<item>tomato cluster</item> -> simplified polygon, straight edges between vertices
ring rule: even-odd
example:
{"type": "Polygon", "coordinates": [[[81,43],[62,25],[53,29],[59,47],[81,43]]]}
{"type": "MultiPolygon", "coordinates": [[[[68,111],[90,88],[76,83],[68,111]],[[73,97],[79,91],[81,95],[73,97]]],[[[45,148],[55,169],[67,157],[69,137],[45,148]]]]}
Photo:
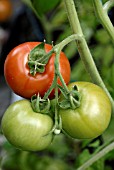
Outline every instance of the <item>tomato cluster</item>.
{"type": "MultiPolygon", "coordinates": [[[[42,98],[49,89],[53,82],[55,71],[54,67],[55,55],[56,54],[52,53],[46,65],[43,73],[38,73],[38,72],[34,75],[29,74],[30,69],[28,63],[29,55],[31,50],[41,42],[28,42],[20,45],[14,48],[8,55],[5,62],[4,69],[4,73],[6,80],[8,84],[15,93],[27,99],[25,99],[16,102],[9,106],[2,118],[2,129],[3,133],[11,144],[20,149],[25,150],[32,151],[36,151],[44,149],[50,145],[53,140],[55,129],[57,133],[60,130],[65,134],[73,138],[78,139],[86,139],[95,138],[103,133],[108,126],[110,121],[111,115],[111,104],[109,99],[105,92],[98,86],[92,83],[88,82],[77,82],[69,83],[70,79],[70,66],[69,62],[67,58],[63,52],[60,53],[59,66],[59,70],[67,86],[69,93],[67,92],[64,96],[63,92],[65,91],[59,78],[57,80],[58,87],[62,86],[60,89],[62,93],[59,96],[58,102],[54,103],[54,90],[49,96],[51,100],[50,105],[49,103],[51,109],[45,113],[37,110],[38,111],[34,110],[30,101],[31,97],[36,94],[40,95],[42,98]],[[58,117],[60,118],[61,126],[55,127],[54,111],[55,104],[58,104],[58,117]],[[72,101],[75,101],[75,104],[72,103],[73,106],[78,103],[77,107],[70,107],[70,100],[72,96],[72,101]],[[59,103],[66,104],[63,108],[59,103]]],[[[52,45],[45,44],[45,50],[47,54],[52,48],[52,45]]],[[[42,102],[47,100],[43,99],[40,106],[43,111],[45,110],[42,102]]],[[[35,99],[37,105],[39,101],[35,99]]]]}

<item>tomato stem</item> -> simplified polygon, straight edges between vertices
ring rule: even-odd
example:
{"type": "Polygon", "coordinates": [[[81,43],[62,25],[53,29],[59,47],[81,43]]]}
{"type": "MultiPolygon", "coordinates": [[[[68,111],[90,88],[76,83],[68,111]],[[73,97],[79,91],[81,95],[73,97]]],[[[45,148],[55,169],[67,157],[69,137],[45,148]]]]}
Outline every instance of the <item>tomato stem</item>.
{"type": "Polygon", "coordinates": [[[73,34],[69,36],[62,41],[58,44],[54,46],[54,52],[57,53],[59,52],[57,51],[60,51],[69,43],[76,40],[77,42],[81,42],[84,37],[83,35],[79,34],[75,33],[77,34],[73,34]]]}
{"type": "Polygon", "coordinates": [[[110,7],[114,5],[114,1],[112,0],[111,0],[106,3],[105,4],[104,9],[102,3],[98,0],[93,0],[94,8],[95,6],[95,11],[101,23],[106,30],[110,37],[114,45],[114,28],[108,16],[107,11],[110,7]]]}
{"type": "Polygon", "coordinates": [[[56,54],[55,65],[55,69],[56,73],[60,79],[61,82],[66,92],[66,93],[70,93],[67,87],[67,85],[66,85],[64,80],[59,70],[59,59],[60,53],[65,46],[69,43],[75,40],[80,41],[78,42],[82,41],[83,37],[82,36],[77,34],[72,34],[74,35],[71,35],[62,41],[58,44],[53,47],[53,49],[56,54]]]}
{"type": "Polygon", "coordinates": [[[55,64],[55,71],[58,77],[59,77],[62,84],[65,90],[65,91],[69,93],[69,91],[66,84],[65,83],[65,82],[59,70],[59,58],[61,50],[58,50],[57,55],[56,53],[55,64]]]}
{"type": "MultiPolygon", "coordinates": [[[[58,87],[56,82],[55,93],[55,128],[54,132],[55,134],[59,134],[61,131],[59,124],[59,120],[58,109],[58,87]]],[[[56,73],[56,77],[57,79],[57,75],[56,73]]]]}
{"type": "Polygon", "coordinates": [[[53,53],[53,51],[56,55],[54,64],[55,66],[55,73],[54,78],[52,84],[49,89],[45,94],[43,98],[44,99],[46,99],[50,94],[55,87],[57,82],[56,77],[56,75],[59,77],[62,84],[67,94],[68,92],[69,94],[69,91],[66,84],[65,83],[65,82],[59,70],[59,57],[62,50],[67,44],[75,40],[80,41],[84,38],[83,37],[79,35],[75,34],[74,34],[70,36],[65,39],[58,44],[54,46],[53,45],[53,49],[49,51],[49,55],[53,53]]]}
{"type": "Polygon", "coordinates": [[[56,76],[54,74],[54,78],[52,83],[50,87],[46,93],[45,94],[43,98],[43,99],[47,99],[50,94],[55,87],[57,82],[56,83],[57,79],[56,81],[56,76]]]}
{"type": "MultiPolygon", "coordinates": [[[[75,99],[80,95],[78,94],[76,96],[76,93],[79,93],[79,92],[74,93],[76,92],[74,91],[78,91],[74,89],[71,91],[70,92],[59,70],[59,59],[60,53],[62,49],[66,44],[67,43],[68,43],[73,40],[78,38],[79,40],[83,37],[81,37],[77,35],[71,35],[71,36],[67,38],[57,45],[54,49],[55,49],[54,51],[56,52],[55,65],[55,75],[56,73],[58,77],[59,77],[62,84],[62,88],[59,84],[58,86],[61,91],[64,94],[62,95],[67,97],[66,98],[64,101],[70,104],[68,104],[68,108],[71,107],[69,108],[74,109],[78,107],[79,107],[80,104],[80,99],[78,98],[79,100],[75,99]]],[[[60,105],[60,102],[59,105],[60,106],[64,108],[67,108],[65,107],[64,107],[64,103],[60,105]]]]}
{"type": "MultiPolygon", "coordinates": [[[[103,81],[98,71],[94,61],[92,57],[91,53],[88,46],[83,34],[78,17],[74,2],[73,0],[64,0],[64,2],[66,9],[69,21],[72,28],[74,34],[77,34],[81,36],[82,37],[83,37],[80,41],[76,41],[79,53],[82,60],[85,66],[86,71],[87,71],[91,78],[93,82],[103,88],[104,90],[107,94],[110,100],[112,105],[112,110],[114,114],[114,102],[112,98],[103,81]]],[[[99,5],[100,2],[97,2],[100,0],[94,0],[94,3],[97,5],[99,5]],[[99,4],[96,4],[97,3],[99,4]]],[[[103,14],[103,10],[102,12],[103,16],[107,14],[103,14]]],[[[112,37],[114,37],[114,33],[113,33],[112,37]]],[[[114,29],[113,30],[112,32],[114,32],[114,29]]],[[[106,23],[106,20],[105,21],[106,23]]]]}
{"type": "Polygon", "coordinates": [[[114,142],[113,142],[106,147],[97,153],[98,154],[93,155],[90,159],[77,169],[78,170],[83,170],[88,168],[89,167],[98,160],[108,153],[114,149],[114,142]]]}
{"type": "Polygon", "coordinates": [[[114,6],[114,0],[110,0],[108,1],[103,5],[103,9],[108,13],[108,12],[110,9],[110,8],[114,6]]]}

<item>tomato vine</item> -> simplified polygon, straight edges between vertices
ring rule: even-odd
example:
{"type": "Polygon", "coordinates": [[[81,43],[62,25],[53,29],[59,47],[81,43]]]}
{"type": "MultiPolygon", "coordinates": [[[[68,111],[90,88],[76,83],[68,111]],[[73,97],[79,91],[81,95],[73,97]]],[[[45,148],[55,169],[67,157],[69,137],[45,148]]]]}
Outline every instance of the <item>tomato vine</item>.
{"type": "MultiPolygon", "coordinates": [[[[45,149],[52,141],[54,136],[59,134],[62,132],[66,135],[72,138],[77,139],[88,139],[95,138],[100,135],[105,131],[109,124],[112,111],[114,114],[114,101],[112,97],[106,87],[98,71],[85,38],[78,18],[77,11],[75,5],[74,0],[64,0],[64,3],[73,34],[69,36],[62,41],[56,45],[49,46],[48,44],[36,42],[35,45],[27,43],[27,46],[31,46],[27,54],[23,54],[28,62],[21,67],[26,66],[28,70],[26,75],[30,77],[26,82],[30,81],[31,77],[37,79],[37,75],[41,76],[45,73],[47,65],[48,65],[52,57],[53,59],[53,67],[54,71],[50,81],[46,88],[46,84],[42,93],[41,90],[41,86],[39,85],[37,91],[35,91],[29,95],[21,96],[30,99],[31,97],[31,104],[28,100],[24,100],[20,102],[15,103],[8,108],[3,117],[2,122],[2,127],[4,135],[8,138],[11,143],[15,146],[24,150],[35,151],[45,149]],[[93,83],[81,82],[75,82],[68,85],[69,81],[69,76],[67,82],[65,78],[65,74],[62,74],[60,67],[60,57],[65,54],[61,52],[65,46],[71,42],[76,41],[77,48],[83,63],[84,63],[86,71],[87,71],[91,78],[93,83]],[[35,144],[31,144],[32,142],[30,138],[28,141],[28,136],[26,136],[26,130],[24,127],[25,125],[28,131],[30,126],[35,131],[33,123],[31,123],[30,119],[35,122],[35,126],[37,133],[35,132],[30,136],[34,138],[34,133],[37,140],[35,140],[35,144]],[[15,123],[19,124],[18,130],[18,134],[14,132],[14,125],[11,120],[13,115],[15,119],[15,123]],[[20,119],[22,113],[26,118],[27,122],[26,123],[20,119]],[[46,125],[43,126],[43,116],[45,117],[45,121],[46,125]],[[36,119],[40,123],[37,127],[36,119]],[[17,109],[22,106],[23,112],[19,109],[17,109]],[[25,107],[29,108],[29,111],[23,108],[25,107]],[[82,125],[85,129],[79,129],[82,125]],[[90,89],[94,89],[96,93],[95,93],[90,89]],[[50,96],[54,90],[54,95],[50,96]],[[40,130],[41,134],[37,135],[40,130]],[[24,130],[20,130],[22,126],[24,130]],[[99,94],[101,98],[98,99],[99,94]],[[29,113],[31,111],[33,116],[29,113]],[[9,123],[6,122],[10,119],[9,123]],[[12,136],[13,132],[15,136],[12,136]],[[60,91],[62,93],[59,95],[60,91]],[[103,107],[103,102],[105,103],[103,107]],[[89,122],[87,125],[87,121],[89,122]]],[[[107,14],[109,8],[114,5],[113,1],[108,1],[103,7],[102,3],[98,0],[93,0],[94,7],[97,14],[102,24],[107,31],[113,43],[114,43],[114,28],[107,14]]],[[[109,145],[94,154],[91,159],[86,162],[82,166],[77,169],[82,170],[87,168],[100,158],[110,151],[114,148],[114,144],[112,141],[109,145]]],[[[6,61],[5,68],[5,74],[7,81],[12,83],[15,78],[11,72],[15,66],[8,67],[8,61],[6,61]],[[12,81],[7,80],[9,79],[12,81]]],[[[16,79],[13,85],[11,85],[12,90],[16,86],[19,91],[17,94],[21,95],[23,91],[19,94],[21,87],[25,86],[25,84],[20,84],[17,86],[18,83],[16,79]]],[[[69,65],[66,60],[68,70],[67,70],[70,77],[69,65]]],[[[11,57],[16,53],[14,51],[10,53],[11,57]]],[[[34,88],[31,84],[27,91],[29,92],[31,87],[34,88]]],[[[19,53],[18,49],[17,51],[18,55],[19,53]]],[[[64,66],[65,64],[65,58],[64,60],[64,66]]],[[[40,82],[37,82],[37,86],[40,82]]],[[[14,92],[17,92],[15,89],[14,92]]]]}

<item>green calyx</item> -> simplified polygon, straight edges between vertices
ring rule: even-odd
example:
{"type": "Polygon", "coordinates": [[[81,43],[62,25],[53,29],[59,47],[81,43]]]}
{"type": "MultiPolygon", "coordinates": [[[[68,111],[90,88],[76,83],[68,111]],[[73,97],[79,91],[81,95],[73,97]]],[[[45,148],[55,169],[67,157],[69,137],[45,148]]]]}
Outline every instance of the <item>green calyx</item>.
{"type": "Polygon", "coordinates": [[[32,96],[31,100],[31,104],[34,111],[38,113],[47,114],[49,114],[50,108],[50,100],[48,99],[42,99],[39,95],[39,93],[36,97],[36,95],[32,96]]]}
{"type": "Polygon", "coordinates": [[[71,91],[67,92],[65,92],[64,88],[58,85],[60,90],[62,93],[64,97],[65,98],[61,98],[63,99],[59,102],[59,107],[63,109],[71,109],[69,108],[74,109],[75,109],[79,107],[80,105],[80,103],[81,97],[79,92],[77,86],[74,86],[71,91]]]}
{"type": "Polygon", "coordinates": [[[52,50],[48,53],[45,52],[45,44],[44,42],[38,45],[34,48],[32,49],[29,55],[29,58],[28,65],[30,69],[30,74],[34,76],[37,74],[35,73],[43,73],[45,71],[45,67],[49,60],[53,52],[53,50],[52,50]]]}

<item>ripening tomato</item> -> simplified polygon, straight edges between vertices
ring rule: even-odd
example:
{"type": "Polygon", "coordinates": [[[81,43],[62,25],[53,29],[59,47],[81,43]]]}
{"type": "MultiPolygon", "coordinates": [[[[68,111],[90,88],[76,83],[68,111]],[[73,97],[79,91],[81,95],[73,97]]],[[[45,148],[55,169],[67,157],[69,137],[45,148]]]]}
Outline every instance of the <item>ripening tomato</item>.
{"type": "Polygon", "coordinates": [[[3,116],[1,125],[2,129],[4,135],[11,144],[20,149],[30,151],[36,151],[45,149],[47,147],[51,144],[53,138],[53,134],[52,133],[48,133],[52,130],[53,126],[53,122],[52,118],[48,115],[43,114],[34,112],[31,106],[31,103],[27,100],[20,100],[10,105],[6,111],[3,116]]]}
{"type": "Polygon", "coordinates": [[[0,22],[3,22],[8,20],[12,13],[12,5],[10,0],[0,0],[0,22]]]}
{"type": "MultiPolygon", "coordinates": [[[[76,85],[79,92],[81,98],[80,102],[80,106],[73,110],[74,109],[60,109],[59,112],[60,115],[62,120],[62,125],[63,131],[64,131],[70,136],[73,138],[80,139],[87,139],[94,138],[100,135],[105,131],[109,124],[111,116],[111,104],[109,99],[104,91],[98,86],[92,83],[86,82],[73,82],[75,83],[70,83],[68,86],[69,90],[70,90],[76,85]]],[[[61,101],[63,97],[61,94],[61,101]]]]}
{"type": "MultiPolygon", "coordinates": [[[[33,95],[38,93],[42,96],[40,97],[44,96],[45,92],[49,89],[52,83],[54,76],[54,64],[55,54],[52,54],[52,55],[49,60],[45,67],[45,71],[42,73],[36,73],[36,75],[34,76],[29,73],[30,69],[28,66],[28,56],[31,50],[41,42],[26,42],[14,48],[8,55],[5,62],[4,67],[4,73],[6,80],[8,84],[15,93],[25,98],[31,98],[32,94],[33,95]]],[[[67,58],[63,52],[61,52],[60,55],[60,59],[59,68],[64,80],[66,84],[68,84],[70,79],[70,66],[69,62],[67,58]]],[[[47,54],[52,48],[52,46],[48,44],[45,44],[45,50],[47,54]]],[[[54,93],[51,93],[50,97],[52,98],[54,95],[54,93]]],[[[58,78],[58,82],[61,86],[61,83],[59,79],[58,78]]]]}

